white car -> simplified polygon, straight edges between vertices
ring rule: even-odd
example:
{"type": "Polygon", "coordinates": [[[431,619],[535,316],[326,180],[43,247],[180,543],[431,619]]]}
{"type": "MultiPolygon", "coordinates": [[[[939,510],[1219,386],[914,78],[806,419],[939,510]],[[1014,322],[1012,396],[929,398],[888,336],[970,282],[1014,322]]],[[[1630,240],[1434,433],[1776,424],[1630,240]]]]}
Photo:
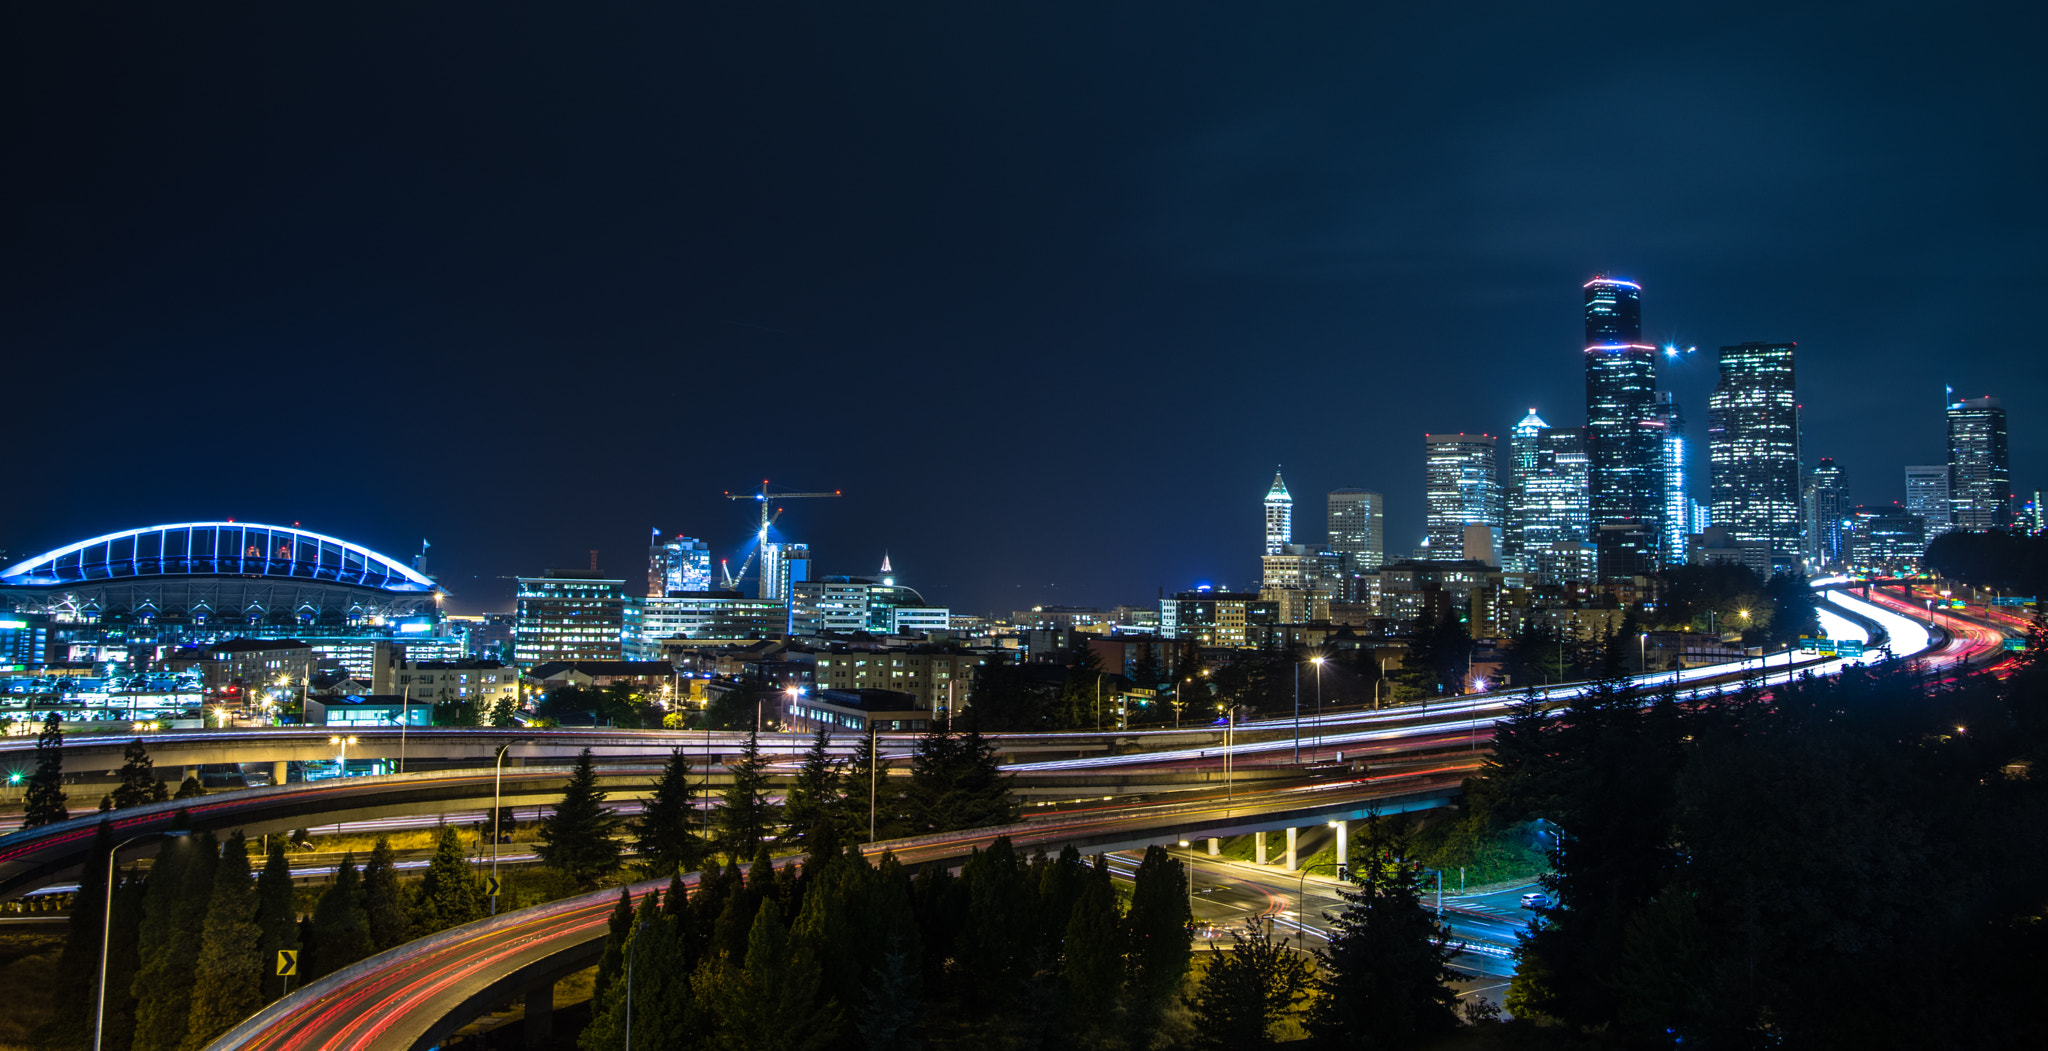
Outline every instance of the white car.
{"type": "Polygon", "coordinates": [[[1547,894],[1540,892],[1525,893],[1520,898],[1520,906],[1525,909],[1549,908],[1553,903],[1547,894]]]}

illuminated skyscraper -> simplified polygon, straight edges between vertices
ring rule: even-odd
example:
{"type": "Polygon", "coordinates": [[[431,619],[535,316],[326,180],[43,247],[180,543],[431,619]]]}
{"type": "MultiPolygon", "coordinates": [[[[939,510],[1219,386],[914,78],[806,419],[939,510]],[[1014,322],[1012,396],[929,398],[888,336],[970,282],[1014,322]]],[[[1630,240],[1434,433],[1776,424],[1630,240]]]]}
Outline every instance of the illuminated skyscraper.
{"type": "Polygon", "coordinates": [[[1359,575],[1377,571],[1384,561],[1384,498],[1380,493],[1360,488],[1343,488],[1327,493],[1327,548],[1342,558],[1341,571],[1347,584],[1339,598],[1344,601],[1357,601],[1356,579],[1359,575]]]}
{"type": "Polygon", "coordinates": [[[1284,547],[1291,542],[1292,499],[1277,469],[1275,477],[1264,499],[1264,555],[1280,555],[1284,547]]]}
{"type": "MultiPolygon", "coordinates": [[[[1426,466],[1427,542],[1435,560],[1465,558],[1465,529],[1469,524],[1501,529],[1503,516],[1502,498],[1496,467],[1496,438],[1480,434],[1425,434],[1426,466]]],[[[1492,545],[1496,558],[1499,545],[1492,545]]]]}
{"type": "Polygon", "coordinates": [[[1768,542],[1773,568],[1798,566],[1801,554],[1803,516],[1800,509],[1800,476],[1797,403],[1795,398],[1794,343],[1749,342],[1720,348],[1720,380],[1709,399],[1708,430],[1712,522],[1737,542],[1768,542]]]}
{"type": "Polygon", "coordinates": [[[1929,540],[1951,530],[1952,511],[1949,498],[1949,467],[1945,464],[1909,465],[1904,468],[1905,497],[1904,506],[1909,513],[1923,517],[1925,524],[1925,533],[1929,540]]]}
{"type": "Polygon", "coordinates": [[[1954,401],[1947,409],[1949,444],[1949,499],[1954,529],[1983,530],[2007,527],[2012,523],[2012,497],[2008,457],[2006,412],[1997,398],[1987,397],[1954,401]]]}
{"type": "Polygon", "coordinates": [[[680,535],[664,542],[657,528],[653,533],[650,549],[648,597],[661,597],[675,591],[700,592],[712,589],[708,546],[704,541],[680,535]]]}
{"type": "Polygon", "coordinates": [[[1524,483],[1524,519],[1521,530],[1525,553],[1539,555],[1558,543],[1589,543],[1591,535],[1588,490],[1589,463],[1581,431],[1571,428],[1546,430],[1539,438],[1537,466],[1524,483]]]}
{"type": "Polygon", "coordinates": [[[1655,348],[1641,341],[1640,284],[1601,275],[1584,284],[1587,419],[1585,442],[1590,465],[1589,492],[1594,537],[1603,578],[1648,574],[1658,569],[1662,513],[1661,428],[1652,425],[1655,418],[1655,348]]]}
{"type": "Polygon", "coordinates": [[[807,544],[774,542],[761,545],[761,564],[757,597],[782,602],[786,605],[790,601],[793,583],[810,580],[810,555],[807,544]]]}
{"type": "Polygon", "coordinates": [[[1510,431],[1508,464],[1503,488],[1506,513],[1503,535],[1504,566],[1512,571],[1530,569],[1524,558],[1524,526],[1531,511],[1526,483],[1540,468],[1542,437],[1549,427],[1532,406],[1527,415],[1510,431]]]}
{"type": "Polygon", "coordinates": [[[1686,472],[1687,443],[1684,420],[1672,392],[1660,390],[1656,397],[1657,422],[1663,427],[1660,437],[1660,466],[1662,477],[1661,530],[1662,557],[1665,564],[1684,562],[1691,522],[1691,502],[1688,495],[1686,472]]]}
{"type": "Polygon", "coordinates": [[[1844,473],[1832,458],[1822,458],[1808,474],[1804,495],[1806,522],[1805,531],[1811,568],[1818,569],[1842,563],[1846,554],[1844,524],[1849,514],[1844,473]]]}

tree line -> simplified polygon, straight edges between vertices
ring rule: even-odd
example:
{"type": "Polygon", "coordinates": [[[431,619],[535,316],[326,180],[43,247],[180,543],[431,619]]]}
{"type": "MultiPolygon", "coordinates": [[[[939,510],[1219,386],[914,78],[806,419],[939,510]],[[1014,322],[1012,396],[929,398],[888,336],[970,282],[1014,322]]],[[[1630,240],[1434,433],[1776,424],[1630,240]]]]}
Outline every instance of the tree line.
{"type": "Polygon", "coordinates": [[[1542,879],[1554,900],[1523,939],[1507,1006],[1525,1046],[2020,1046],[2035,1026],[2024,999],[1983,995],[1985,967],[1996,966],[2002,984],[2021,989],[2048,975],[2048,938],[2037,876],[2048,859],[2048,796],[2037,773],[2048,739],[2048,662],[2036,651],[2005,683],[1986,675],[1936,678],[1899,662],[1708,698],[1682,698],[1674,686],[1647,697],[1619,680],[1602,680],[1552,717],[1530,700],[1498,728],[1493,755],[1465,792],[1473,818],[1497,830],[1530,820],[1549,831],[1551,874],[1542,879]]]}

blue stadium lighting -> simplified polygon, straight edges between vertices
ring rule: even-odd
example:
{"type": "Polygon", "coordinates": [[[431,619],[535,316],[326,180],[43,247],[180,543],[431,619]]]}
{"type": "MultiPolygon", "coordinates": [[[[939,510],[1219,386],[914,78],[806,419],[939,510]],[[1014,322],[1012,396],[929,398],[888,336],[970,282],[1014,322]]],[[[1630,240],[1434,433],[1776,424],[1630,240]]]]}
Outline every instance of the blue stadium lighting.
{"type": "Polygon", "coordinates": [[[247,522],[211,521],[157,525],[98,536],[38,555],[0,571],[0,585],[43,587],[147,576],[261,576],[377,587],[387,591],[431,592],[437,590],[435,582],[400,561],[337,538],[298,528],[247,522]],[[183,533],[187,549],[181,554],[168,542],[149,555],[142,551],[144,537],[166,538],[183,533]],[[211,531],[214,549],[203,552],[191,543],[193,532],[211,531]],[[220,550],[223,534],[234,534],[240,550],[220,550]],[[245,549],[254,536],[262,536],[265,549],[251,554],[245,549]],[[115,551],[125,543],[126,554],[115,551]]]}

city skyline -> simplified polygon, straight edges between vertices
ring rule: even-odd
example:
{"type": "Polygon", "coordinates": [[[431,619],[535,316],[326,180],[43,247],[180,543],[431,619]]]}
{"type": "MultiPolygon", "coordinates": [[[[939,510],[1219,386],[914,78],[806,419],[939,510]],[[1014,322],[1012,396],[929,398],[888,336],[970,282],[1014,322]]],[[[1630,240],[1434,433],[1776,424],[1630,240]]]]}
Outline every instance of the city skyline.
{"type": "MultiPolygon", "coordinates": [[[[2044,145],[2025,135],[2036,76],[2016,41],[1889,12],[1845,27],[1824,8],[1778,10],[1766,26],[1736,13],[1647,12],[1594,38],[1550,12],[1524,11],[1453,32],[1421,12],[1188,13],[1164,50],[1149,19],[1089,17],[1090,34],[1048,33],[1072,14],[813,14],[800,44],[760,12],[723,11],[706,27],[653,11],[602,28],[567,16],[468,26],[366,15],[360,30],[329,33],[308,14],[244,25],[222,11],[96,26],[54,7],[32,13],[31,90],[20,279],[6,291],[19,362],[10,389],[88,393],[22,399],[12,421],[31,449],[62,449],[52,468],[110,481],[104,498],[13,502],[0,516],[0,547],[17,559],[82,536],[163,520],[295,521],[401,553],[428,539],[455,609],[508,609],[514,575],[588,564],[639,579],[650,527],[705,540],[715,561],[743,556],[752,516],[722,498],[759,482],[848,494],[790,509],[780,538],[812,545],[820,572],[862,572],[888,550],[930,598],[956,608],[1114,602],[1259,572],[1240,501],[1278,461],[1301,499],[1347,486],[1386,493],[1387,551],[1408,552],[1425,530],[1416,433],[1504,433],[1533,406],[1556,428],[1581,424],[1583,320],[1569,289],[1603,270],[1644,284],[1643,342],[1710,348],[1761,338],[1799,341],[1804,455],[1842,464],[1852,506],[1900,501],[1899,467],[1946,461],[1937,388],[2006,400],[2015,491],[2042,489],[2048,422],[2031,396],[2048,385],[2030,324],[2044,281],[2031,173],[2044,145]],[[1299,375],[1362,410],[1278,413],[1269,400],[1299,375]],[[357,31],[394,48],[385,76],[350,79],[357,31]],[[1586,155],[1639,156],[1638,174],[1587,186],[1586,155]],[[1076,471],[1086,449],[1150,459],[1149,470],[1076,471]],[[509,504],[473,499],[459,479],[541,496],[509,504]],[[734,40],[684,63],[661,41],[734,40]],[[256,69],[247,54],[301,58],[256,69]]],[[[1693,498],[1708,489],[1699,440],[1714,369],[1702,354],[1657,369],[1693,429],[1693,498]]]]}

